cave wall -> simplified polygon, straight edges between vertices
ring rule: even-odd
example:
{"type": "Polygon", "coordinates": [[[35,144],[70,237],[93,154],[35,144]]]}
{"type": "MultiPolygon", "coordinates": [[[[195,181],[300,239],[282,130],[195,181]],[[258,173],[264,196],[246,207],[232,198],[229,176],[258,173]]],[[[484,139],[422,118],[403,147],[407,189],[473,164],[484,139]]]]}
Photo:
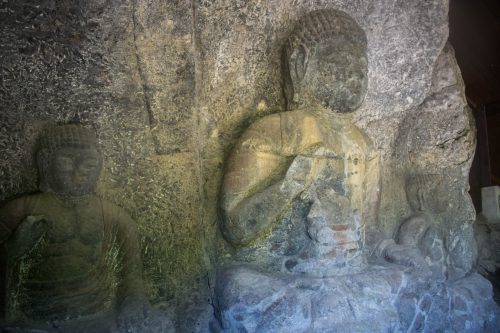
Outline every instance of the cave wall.
{"type": "Polygon", "coordinates": [[[56,123],[77,122],[95,129],[102,147],[105,163],[100,179],[99,194],[126,209],[137,222],[141,235],[145,282],[152,303],[169,311],[180,309],[185,313],[191,311],[191,305],[203,308],[207,306],[207,268],[203,241],[205,233],[213,233],[213,225],[204,226],[201,222],[201,193],[199,189],[199,161],[196,147],[195,78],[192,33],[192,7],[190,2],[90,1],[33,1],[5,2],[1,3],[2,40],[0,136],[2,160],[0,166],[0,199],[4,201],[21,194],[36,191],[39,180],[33,158],[37,137],[45,126],[56,123]]]}
{"type": "Polygon", "coordinates": [[[467,174],[473,152],[474,141],[460,77],[451,48],[445,45],[448,37],[447,1],[424,2],[356,0],[288,0],[284,1],[236,0],[183,0],[171,1],[145,0],[37,1],[3,1],[0,5],[1,34],[0,95],[0,201],[37,190],[37,175],[33,157],[36,138],[44,126],[55,123],[76,122],[95,128],[106,159],[98,194],[127,209],[138,224],[141,236],[145,278],[152,303],[183,318],[181,325],[199,325],[210,312],[213,272],[218,260],[225,257],[229,250],[218,232],[218,196],[226,158],[238,135],[255,119],[286,108],[282,91],[280,58],[283,42],[302,13],[321,8],[337,8],[350,14],[364,29],[368,39],[369,85],[364,104],[353,114],[356,125],[368,135],[379,155],[381,174],[377,193],[371,193],[370,209],[374,212],[367,223],[374,240],[390,236],[409,211],[404,192],[404,178],[411,173],[433,173],[446,178],[449,208],[443,215],[448,244],[453,244],[458,276],[471,269],[474,255],[471,227],[474,212],[467,194],[467,174]],[[185,318],[199,319],[186,324],[185,318]]]}

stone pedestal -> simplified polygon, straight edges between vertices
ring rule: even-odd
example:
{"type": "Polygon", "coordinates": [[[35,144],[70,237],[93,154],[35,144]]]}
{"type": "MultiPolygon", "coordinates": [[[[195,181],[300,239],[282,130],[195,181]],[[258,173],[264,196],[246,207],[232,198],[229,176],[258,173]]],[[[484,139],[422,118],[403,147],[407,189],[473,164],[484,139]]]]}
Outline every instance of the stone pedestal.
{"type": "Polygon", "coordinates": [[[400,266],[383,264],[383,266],[373,265],[363,273],[325,278],[294,277],[289,275],[272,275],[241,267],[233,267],[219,272],[216,291],[219,295],[219,316],[223,332],[367,332],[497,332],[498,323],[498,310],[493,301],[491,284],[484,278],[476,273],[453,282],[429,280],[400,266]]]}

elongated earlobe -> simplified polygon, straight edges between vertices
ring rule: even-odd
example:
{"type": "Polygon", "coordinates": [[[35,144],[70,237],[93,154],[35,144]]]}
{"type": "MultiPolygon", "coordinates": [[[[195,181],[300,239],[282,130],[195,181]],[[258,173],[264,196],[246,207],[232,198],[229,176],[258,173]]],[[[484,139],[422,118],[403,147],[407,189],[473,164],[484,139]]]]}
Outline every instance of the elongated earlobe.
{"type": "Polygon", "coordinates": [[[309,56],[309,53],[305,47],[302,45],[294,49],[288,60],[289,73],[292,85],[292,97],[292,102],[296,104],[299,103],[300,97],[300,86],[301,82],[306,74],[309,56]]]}
{"type": "Polygon", "coordinates": [[[307,50],[301,45],[293,51],[292,55],[291,59],[292,58],[295,64],[296,65],[291,68],[295,69],[293,71],[293,76],[295,76],[295,78],[292,77],[292,81],[293,79],[295,84],[299,84],[302,80],[304,77],[307,70],[308,60],[309,56],[307,50]]]}

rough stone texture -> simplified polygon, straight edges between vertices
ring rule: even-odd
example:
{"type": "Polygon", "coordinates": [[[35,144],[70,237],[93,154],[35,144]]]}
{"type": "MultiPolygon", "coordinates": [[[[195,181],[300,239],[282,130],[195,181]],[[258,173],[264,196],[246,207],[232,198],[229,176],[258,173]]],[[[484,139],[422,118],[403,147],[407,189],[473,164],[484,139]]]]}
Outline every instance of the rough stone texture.
{"type": "MultiPolygon", "coordinates": [[[[5,303],[5,321],[8,326],[19,326],[14,331],[32,328],[53,332],[55,326],[59,332],[118,332],[117,327],[128,332],[162,332],[173,327],[169,318],[157,310],[151,309],[144,290],[141,254],[137,232],[137,225],[123,209],[95,195],[94,192],[103,163],[95,132],[77,124],[49,127],[39,140],[36,156],[41,180],[39,193],[22,196],[9,202],[0,209],[1,245],[2,256],[7,258],[6,281],[2,280],[2,312],[5,303]]],[[[0,327],[4,331],[4,320],[0,327]]]]}
{"type": "Polygon", "coordinates": [[[500,301],[500,227],[496,221],[492,223],[481,214],[479,214],[475,223],[474,228],[475,237],[478,248],[477,270],[492,283],[494,292],[494,298],[497,303],[500,301]]]}
{"type": "MultiPolygon", "coordinates": [[[[391,1],[374,3],[370,1],[342,2],[278,2],[220,3],[201,3],[197,8],[197,29],[200,33],[200,50],[202,57],[202,83],[200,87],[200,99],[203,103],[202,114],[207,121],[201,124],[202,135],[207,138],[203,155],[207,170],[215,170],[220,166],[218,149],[227,150],[241,130],[257,117],[284,109],[284,100],[281,93],[281,75],[279,62],[284,41],[301,13],[325,7],[341,9],[354,17],[365,31],[368,42],[368,91],[363,104],[354,114],[356,125],[366,132],[381,156],[382,179],[380,197],[373,196],[372,204],[380,212],[372,225],[373,229],[389,237],[405,216],[409,215],[409,208],[404,198],[404,180],[408,169],[437,170],[448,177],[450,183],[449,200],[454,209],[450,209],[444,219],[451,227],[447,229],[449,241],[462,272],[471,268],[474,255],[472,233],[473,209],[466,193],[466,178],[474,145],[469,114],[463,95],[463,85],[450,47],[445,47],[447,36],[447,1],[413,4],[391,1]],[[409,150],[423,150],[408,155],[409,150]],[[453,239],[467,239],[464,243],[453,239]]],[[[213,190],[220,182],[220,177],[207,179],[206,187],[213,190]]]]}
{"type": "Polygon", "coordinates": [[[193,52],[193,14],[192,3],[188,1],[171,1],[166,3],[158,1],[146,2],[135,1],[133,16],[135,53],[143,91],[143,96],[148,116],[148,125],[152,131],[156,153],[163,154],[192,150],[193,108],[195,104],[195,66],[193,52]]]}
{"type": "MultiPolygon", "coordinates": [[[[184,0],[161,2],[157,0],[19,1],[7,0],[0,4],[1,37],[0,96],[0,201],[37,189],[37,177],[32,158],[35,139],[45,124],[77,121],[96,128],[106,161],[98,194],[127,209],[138,224],[141,235],[144,276],[150,299],[158,308],[177,313],[178,331],[206,330],[210,299],[208,293],[214,284],[213,273],[217,260],[230,261],[233,249],[218,235],[218,198],[226,158],[240,133],[256,119],[285,109],[280,61],[282,47],[296,20],[308,11],[324,8],[338,8],[353,17],[366,32],[368,44],[368,89],[363,105],[353,114],[355,125],[366,133],[380,157],[381,183],[370,196],[367,210],[376,211],[367,227],[367,248],[373,247],[380,239],[392,237],[400,223],[412,213],[403,193],[407,172],[422,173],[429,170],[444,177],[448,190],[444,199],[449,208],[440,215],[453,279],[460,278],[471,270],[475,255],[472,227],[474,212],[467,193],[467,175],[474,147],[474,135],[461,81],[451,48],[446,46],[448,1],[346,0],[235,0],[184,0]]],[[[409,295],[402,304],[410,309],[416,304],[409,295]]],[[[437,312],[444,307],[433,305],[437,312]]]]}
{"type": "Polygon", "coordinates": [[[447,38],[447,1],[412,4],[399,1],[259,1],[251,2],[217,1],[219,2],[201,2],[197,9],[197,29],[200,33],[200,49],[203,55],[203,80],[201,95],[207,105],[207,115],[215,123],[207,129],[209,135],[223,135],[231,129],[237,133],[240,124],[249,118],[283,108],[284,101],[281,91],[281,75],[279,63],[283,45],[295,22],[302,14],[315,9],[328,8],[337,8],[354,17],[366,33],[368,42],[368,55],[369,89],[363,106],[356,113],[359,119],[376,133],[376,145],[387,147],[391,139],[390,131],[382,132],[378,129],[389,126],[367,125],[382,118],[387,120],[422,103],[430,87],[433,65],[447,38]],[[221,127],[227,123],[228,131],[221,132],[221,127]]]}
{"type": "Polygon", "coordinates": [[[268,275],[252,270],[240,268],[223,271],[218,274],[217,293],[224,296],[219,298],[220,321],[224,324],[219,329],[225,332],[319,332],[497,332],[499,311],[491,297],[491,284],[478,274],[473,274],[455,283],[436,283],[430,288],[415,277],[416,272],[405,271],[396,266],[385,267],[373,265],[370,270],[363,273],[326,278],[293,278],[289,275],[268,275]]]}
{"type": "Polygon", "coordinates": [[[212,225],[202,223],[198,154],[192,138],[196,138],[193,118],[195,105],[192,5],[189,1],[168,2],[150,1],[47,1],[5,1],[0,4],[1,35],[0,134],[0,200],[37,190],[38,182],[32,154],[36,138],[46,124],[76,122],[95,128],[103,151],[105,162],[98,193],[128,211],[137,222],[141,234],[145,281],[150,300],[157,308],[170,312],[180,311],[179,330],[191,330],[196,327],[198,314],[206,312],[208,302],[206,257],[211,253],[204,250],[203,235],[215,233],[212,225]]]}
{"type": "Polygon", "coordinates": [[[324,110],[301,109],[265,117],[253,124],[240,139],[229,160],[223,188],[222,208],[225,214],[222,226],[224,236],[235,245],[244,247],[238,254],[240,260],[257,263],[264,269],[302,273],[317,276],[355,269],[363,264],[364,234],[365,222],[370,219],[371,212],[365,210],[364,191],[368,187],[365,182],[373,159],[369,144],[360,132],[345,117],[321,118],[324,110]]]}
{"type": "Polygon", "coordinates": [[[389,236],[404,217],[409,215],[407,202],[397,199],[405,197],[405,179],[413,174],[431,173],[439,176],[444,185],[437,200],[443,203],[446,208],[435,215],[441,222],[437,224],[438,230],[444,235],[445,243],[449,252],[450,278],[459,278],[472,269],[476,255],[472,226],[474,219],[474,211],[470,197],[466,192],[468,188],[467,177],[474,149],[475,139],[469,111],[463,93],[463,86],[451,48],[447,45],[436,62],[429,95],[424,102],[405,116],[400,123],[392,155],[382,176],[382,187],[379,214],[379,230],[383,230],[389,236]]]}
{"type": "MultiPolygon", "coordinates": [[[[367,24],[372,23],[368,18],[359,16],[363,9],[338,6],[354,17],[365,30],[368,38],[368,90],[364,102],[351,119],[373,144],[380,160],[381,183],[377,183],[377,170],[369,177],[360,176],[366,184],[376,184],[377,190],[372,192],[369,186],[364,187],[363,210],[378,212],[361,218],[367,233],[365,253],[377,252],[382,240],[395,238],[398,243],[384,244],[382,255],[386,260],[412,268],[402,285],[395,286],[399,291],[388,304],[402,303],[393,322],[388,314],[374,317],[370,325],[380,325],[375,331],[467,331],[494,330],[498,319],[498,310],[493,301],[490,283],[478,275],[470,275],[476,258],[476,248],[472,227],[474,213],[468,193],[466,181],[474,146],[474,139],[469,111],[465,102],[463,87],[451,47],[445,45],[447,29],[427,35],[426,42],[407,45],[404,51],[423,46],[428,59],[419,59],[422,49],[411,54],[402,54],[389,68],[379,59],[392,60],[393,51],[413,38],[394,32],[398,44],[370,44],[374,40],[383,40],[384,33],[373,37],[367,24]],[[472,293],[480,290],[485,299],[477,299],[472,293]],[[454,311],[455,301],[464,306],[458,311],[454,311]],[[391,86],[383,94],[379,89],[387,84],[391,86]],[[402,63],[411,71],[399,72],[402,63]],[[412,70],[417,70],[420,76],[413,75],[412,70]],[[413,63],[406,63],[404,59],[412,59],[413,63]],[[394,49],[384,49],[389,45],[394,49]]],[[[300,179],[311,177],[326,185],[330,176],[322,177],[322,171],[314,173],[303,159],[308,156],[307,151],[285,149],[294,136],[305,137],[299,120],[297,126],[283,129],[282,124],[294,112],[279,112],[279,126],[272,125],[276,115],[263,117],[248,127],[234,147],[228,160],[221,201],[224,218],[222,226],[224,236],[231,244],[226,262],[240,261],[239,265],[218,276],[216,292],[220,299],[219,320],[225,330],[269,331],[295,328],[299,331],[325,330],[328,324],[321,327],[320,309],[311,310],[298,300],[311,298],[308,293],[295,286],[296,281],[317,274],[318,266],[323,269],[341,257],[304,264],[301,259],[310,258],[301,254],[295,261],[285,260],[283,265],[267,266],[266,258],[275,256],[285,258],[289,255],[288,241],[303,247],[303,239],[315,239],[315,233],[310,230],[310,221],[315,219],[314,207],[295,207],[279,197],[288,177],[299,182],[297,186],[307,192],[308,184],[300,179]],[[269,218],[278,226],[254,237],[249,236],[262,226],[270,225],[269,218]],[[276,215],[274,206],[299,212],[296,216],[276,215]],[[295,160],[287,165],[279,160],[283,155],[295,160]],[[281,133],[274,139],[272,128],[281,133]],[[255,291],[256,284],[265,290],[255,291]],[[281,172],[281,165],[285,165],[286,173],[281,172]]],[[[373,331],[363,315],[369,315],[370,296],[359,296],[361,314],[342,321],[349,331],[373,331]]],[[[354,279],[357,274],[373,277],[373,273],[357,269],[346,264],[344,271],[327,271],[322,282],[337,274],[336,279],[354,279]]],[[[331,226],[344,210],[338,207],[333,215],[326,210],[320,214],[331,226]]],[[[424,5],[412,8],[412,18],[434,14],[426,13],[424,5]]],[[[337,311],[325,320],[334,326],[335,318],[347,310],[349,302],[337,311]]],[[[324,67],[317,67],[318,79],[334,73],[324,67]]],[[[324,127],[328,122],[343,123],[339,119],[318,117],[324,127]]],[[[333,149],[337,159],[343,160],[341,144],[333,149]]],[[[314,204],[329,197],[322,193],[309,201],[314,204]]],[[[331,208],[342,203],[340,195],[327,204],[331,208]]],[[[322,295],[336,294],[339,288],[334,287],[323,291],[322,295]]],[[[318,147],[330,148],[319,133],[318,147]]],[[[389,16],[401,14],[396,8],[391,8],[389,16]]],[[[285,84],[286,105],[291,103],[285,84]]],[[[290,67],[281,70],[291,72],[300,70],[290,67]]],[[[398,17],[399,22],[408,22],[408,18],[398,17]]],[[[341,295],[354,294],[355,290],[351,289],[341,295]]],[[[335,175],[335,167],[329,166],[329,170],[335,175]]],[[[370,285],[366,290],[374,290],[376,286],[370,285]]],[[[333,133],[343,133],[344,127],[333,133]]]]}

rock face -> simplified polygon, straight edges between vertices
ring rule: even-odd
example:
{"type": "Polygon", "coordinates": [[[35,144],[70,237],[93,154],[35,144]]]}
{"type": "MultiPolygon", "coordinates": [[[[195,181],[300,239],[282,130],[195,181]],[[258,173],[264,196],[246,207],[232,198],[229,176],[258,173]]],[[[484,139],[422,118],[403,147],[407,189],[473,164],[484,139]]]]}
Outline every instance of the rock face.
{"type": "Polygon", "coordinates": [[[395,192],[379,159],[384,160],[384,152],[375,148],[363,129],[354,125],[369,83],[362,65],[366,60],[364,33],[353,19],[341,11],[323,9],[310,12],[300,19],[285,44],[283,57],[284,89],[288,111],[264,117],[252,124],[241,136],[229,158],[222,188],[223,234],[235,247],[232,262],[217,275],[218,318],[222,331],[268,332],[290,330],[294,332],[333,332],[494,331],[499,322],[499,310],[493,300],[491,283],[479,275],[471,273],[476,253],[470,221],[461,221],[453,205],[470,210],[470,200],[449,177],[464,171],[462,164],[470,162],[470,135],[468,119],[456,88],[457,79],[449,70],[451,58],[445,51],[438,59],[432,78],[429,95],[416,111],[419,119],[408,116],[402,120],[388,166],[392,177],[399,179],[403,196],[393,198],[392,208],[405,203],[411,210],[385,227],[392,231],[384,236],[384,228],[373,217],[391,218],[391,212],[378,205],[370,211],[371,203],[386,199],[395,192]],[[444,102],[449,109],[455,104],[461,116],[439,120],[437,112],[444,102]],[[451,155],[446,160],[441,157],[443,153],[451,155]]]}
{"type": "MultiPolygon", "coordinates": [[[[357,316],[366,319],[370,312],[361,313],[362,304],[382,303],[373,316],[391,318],[390,323],[380,323],[380,330],[409,327],[426,313],[415,310],[419,306],[446,309],[456,285],[482,287],[484,281],[472,274],[476,255],[472,224],[475,216],[467,190],[467,175],[476,142],[452,48],[447,45],[447,1],[345,0],[193,1],[125,0],[19,1],[3,1],[0,5],[1,34],[0,97],[0,201],[38,189],[38,180],[33,155],[36,139],[47,124],[77,122],[96,129],[105,161],[97,194],[126,209],[138,224],[146,292],[152,305],[169,314],[179,331],[206,331],[214,311],[225,328],[241,325],[223,313],[236,304],[228,285],[240,286],[241,295],[249,294],[241,282],[260,272],[255,280],[271,286],[254,302],[261,304],[268,297],[278,301],[276,309],[294,305],[279,295],[305,301],[299,291],[301,273],[306,272],[304,293],[321,296],[308,285],[342,289],[348,296],[336,306],[329,297],[324,308],[340,312],[333,318],[320,310],[290,309],[306,322],[313,317],[319,326],[343,318],[356,331],[352,313],[344,312],[350,301],[357,316]],[[232,149],[238,145],[244,132],[263,119],[275,119],[293,109],[290,113],[302,119],[291,127],[305,129],[309,151],[300,158],[288,154],[274,180],[287,175],[282,191],[301,195],[287,205],[287,212],[256,237],[237,245],[227,234],[219,212],[232,149]],[[294,53],[294,74],[284,78],[291,64],[282,62],[285,45],[297,22],[312,10],[338,10],[356,23],[358,33],[323,51],[324,58],[305,57],[309,48],[294,53]],[[416,175],[435,175],[440,182],[440,210],[415,211],[407,197],[407,182],[416,175]],[[345,86],[315,88],[303,64],[320,69],[322,59],[338,63],[351,52],[351,67],[333,66],[336,75],[352,78],[345,86]],[[412,260],[398,255],[401,245],[421,259],[435,257],[441,248],[444,258],[431,262],[444,276],[433,280],[432,287],[420,287],[420,279],[411,280],[412,260]],[[407,282],[393,282],[385,273],[364,291],[351,287],[347,277],[331,277],[346,268],[356,280],[368,277],[374,252],[383,256],[378,266],[407,282]],[[317,170],[309,191],[301,191],[301,174],[323,162],[331,165],[317,170]],[[239,268],[215,281],[215,268],[242,261],[256,269],[239,268]],[[405,221],[424,221],[407,225],[408,231],[424,243],[413,244],[397,236],[405,221]],[[341,167],[355,164],[350,152],[358,153],[359,178],[345,175],[341,167]],[[315,125],[332,142],[315,147],[315,125]],[[317,109],[336,108],[344,113],[319,118],[317,109]],[[302,91],[288,89],[304,73],[302,91]],[[323,102],[313,106],[299,96],[314,96],[323,102]],[[411,291],[395,292],[393,286],[413,286],[411,291]],[[325,271],[318,269],[325,259],[333,265],[325,271]],[[426,290],[444,290],[429,293],[431,302],[423,301],[426,290]],[[349,239],[342,248],[340,238],[349,239]],[[328,224],[337,218],[336,228],[328,224]],[[337,98],[325,100],[326,93],[337,98]]],[[[453,321],[469,329],[487,325],[488,320],[473,315],[481,309],[488,313],[489,291],[485,286],[482,298],[463,296],[453,321]]],[[[264,321],[252,311],[254,329],[264,321]]],[[[284,318],[269,309],[265,318],[284,318]]],[[[268,165],[261,165],[250,171],[264,170],[268,165]]],[[[457,295],[467,294],[462,286],[457,295]]],[[[302,133],[282,130],[275,133],[302,133]]]]}
{"type": "Polygon", "coordinates": [[[242,331],[249,332],[443,332],[497,332],[498,322],[498,311],[491,297],[491,284],[478,274],[473,274],[454,283],[449,284],[435,283],[431,286],[418,280],[414,273],[404,272],[398,267],[384,265],[384,267],[372,265],[370,270],[362,273],[325,278],[292,277],[288,275],[270,275],[240,267],[221,272],[219,276],[222,282],[216,290],[218,294],[223,295],[219,298],[221,331],[234,332],[242,331]]]}
{"type": "Polygon", "coordinates": [[[215,233],[214,215],[204,218],[200,187],[202,183],[197,146],[195,70],[193,13],[191,2],[112,1],[45,0],[41,1],[4,2],[0,4],[1,28],[0,141],[0,199],[2,203],[9,198],[36,191],[39,183],[33,157],[37,139],[46,126],[61,123],[81,123],[97,132],[105,162],[97,191],[100,196],[127,210],[137,223],[146,292],[152,304],[174,316],[178,308],[183,316],[178,329],[189,330],[201,325],[196,319],[209,309],[207,279],[210,270],[209,259],[215,251],[207,245],[215,233]],[[194,319],[186,322],[185,316],[194,319]]]}

